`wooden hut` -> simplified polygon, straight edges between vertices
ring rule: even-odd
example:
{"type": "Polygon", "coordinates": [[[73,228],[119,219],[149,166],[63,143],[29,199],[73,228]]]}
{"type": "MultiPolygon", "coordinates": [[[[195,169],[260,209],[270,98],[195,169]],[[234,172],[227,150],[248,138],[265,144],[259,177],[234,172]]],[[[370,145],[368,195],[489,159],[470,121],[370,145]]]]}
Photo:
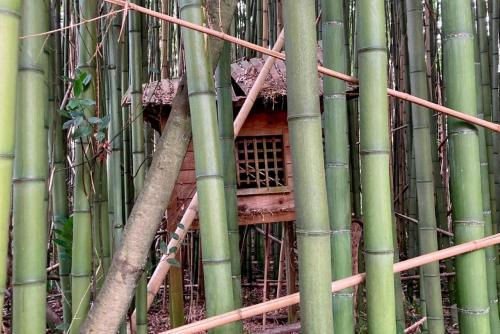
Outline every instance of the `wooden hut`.
{"type": "MultiPolygon", "coordinates": [[[[235,141],[235,152],[237,172],[237,187],[239,219],[240,225],[258,224],[291,221],[295,220],[292,163],[286,108],[286,71],[284,61],[277,60],[272,68],[252,110],[235,141]]],[[[161,132],[166,124],[173,100],[179,85],[179,79],[156,81],[145,85],[143,98],[144,110],[144,118],[154,129],[161,132]]],[[[167,210],[169,225],[177,223],[185,212],[196,190],[195,169],[193,146],[190,145],[185,157],[167,210]]],[[[231,66],[234,116],[235,118],[266,60],[259,58],[234,62],[231,66]]],[[[322,79],[318,77],[321,97],[322,93],[322,79]]],[[[128,103],[126,97],[123,103],[128,103]]]]}

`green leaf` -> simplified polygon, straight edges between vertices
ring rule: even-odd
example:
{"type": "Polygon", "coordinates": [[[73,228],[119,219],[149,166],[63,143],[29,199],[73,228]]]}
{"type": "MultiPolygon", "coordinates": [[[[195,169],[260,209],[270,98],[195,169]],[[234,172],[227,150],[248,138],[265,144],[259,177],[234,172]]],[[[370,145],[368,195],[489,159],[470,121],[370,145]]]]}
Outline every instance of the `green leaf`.
{"type": "Polygon", "coordinates": [[[81,138],[89,136],[92,132],[92,128],[88,125],[84,125],[86,126],[82,126],[75,130],[73,137],[75,139],[81,138]]]}
{"type": "Polygon", "coordinates": [[[73,84],[73,93],[75,97],[79,97],[83,91],[84,90],[84,86],[81,80],[75,80],[73,84]]]}
{"type": "Polygon", "coordinates": [[[103,129],[103,128],[107,128],[107,127],[110,122],[110,115],[109,114],[105,115],[105,116],[101,118],[100,128],[103,129]]]}
{"type": "Polygon", "coordinates": [[[71,118],[70,114],[65,110],[64,109],[60,109],[59,112],[59,114],[63,117],[67,118],[71,118]]]}
{"type": "Polygon", "coordinates": [[[162,240],[160,240],[160,245],[159,243],[160,250],[163,254],[167,255],[168,253],[168,247],[166,243],[162,240]]]}
{"type": "Polygon", "coordinates": [[[88,117],[88,122],[91,124],[97,124],[102,122],[100,118],[96,117],[90,117],[89,119],[88,117]]]}
{"type": "Polygon", "coordinates": [[[71,127],[73,125],[74,121],[75,120],[71,119],[63,123],[62,128],[63,129],[67,129],[71,127]]]}
{"type": "Polygon", "coordinates": [[[174,258],[169,258],[165,261],[171,265],[175,267],[181,267],[180,263],[174,258]]]}
{"type": "Polygon", "coordinates": [[[55,329],[65,332],[69,330],[69,326],[71,326],[67,323],[61,323],[55,327],[57,328],[55,329]]]}
{"type": "Polygon", "coordinates": [[[64,240],[60,239],[54,239],[54,243],[62,247],[67,249],[69,246],[68,242],[64,240]]]}
{"type": "Polygon", "coordinates": [[[185,226],[181,223],[179,223],[178,225],[177,223],[177,227],[181,229],[185,229],[185,226]]]}
{"type": "Polygon", "coordinates": [[[87,99],[79,99],[79,103],[84,106],[92,106],[96,104],[95,100],[86,98],[87,99]]]}
{"type": "MultiPolygon", "coordinates": [[[[73,98],[72,100],[71,98],[66,106],[66,109],[70,110],[74,110],[78,108],[80,108],[80,104],[79,104],[78,100],[73,98]]],[[[70,114],[71,116],[71,113],[70,114]]]]}
{"type": "Polygon", "coordinates": [[[171,234],[171,238],[173,238],[175,240],[179,240],[180,239],[179,235],[174,232],[171,234]]]}
{"type": "Polygon", "coordinates": [[[106,138],[106,134],[102,132],[98,132],[95,136],[96,140],[99,142],[103,142],[106,138]]]}
{"type": "Polygon", "coordinates": [[[70,261],[72,258],[73,257],[69,254],[64,252],[62,252],[61,251],[60,256],[62,259],[70,261]]]}
{"type": "Polygon", "coordinates": [[[91,81],[92,79],[92,75],[88,73],[84,73],[85,75],[82,82],[84,87],[87,87],[91,81]]]}
{"type": "Polygon", "coordinates": [[[178,248],[179,247],[174,246],[168,249],[168,255],[171,254],[176,253],[178,248]]]}

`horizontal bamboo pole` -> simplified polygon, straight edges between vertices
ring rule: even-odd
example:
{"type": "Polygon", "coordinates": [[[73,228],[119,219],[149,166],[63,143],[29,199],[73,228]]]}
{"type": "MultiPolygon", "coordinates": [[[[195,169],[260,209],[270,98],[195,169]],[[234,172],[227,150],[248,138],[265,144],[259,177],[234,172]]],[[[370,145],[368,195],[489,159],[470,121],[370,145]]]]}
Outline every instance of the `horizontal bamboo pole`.
{"type": "MultiPolygon", "coordinates": [[[[195,24],[164,14],[140,6],[123,0],[104,0],[110,3],[124,7],[127,9],[134,10],[157,18],[175,24],[204,33],[229,42],[235,44],[251,49],[266,55],[285,61],[285,55],[279,52],[248,42],[227,34],[226,33],[195,24]]],[[[500,132],[500,124],[496,124],[446,107],[417,97],[407,93],[388,88],[387,91],[388,95],[419,105],[425,108],[433,110],[456,118],[472,124],[478,125],[496,132],[500,132]]],[[[318,66],[318,71],[323,74],[354,84],[358,84],[358,79],[352,76],[329,69],[322,66],[318,66]]]]}
{"type": "MultiPolygon", "coordinates": [[[[196,333],[224,325],[228,323],[245,319],[267,312],[273,311],[299,303],[300,299],[299,293],[295,293],[290,295],[240,309],[212,317],[164,332],[162,334],[184,333],[182,334],[196,333]]],[[[500,243],[500,233],[492,236],[455,246],[432,253],[425,254],[411,259],[394,264],[393,269],[394,273],[398,273],[430,263],[488,247],[500,243]]],[[[332,292],[336,292],[354,286],[363,282],[366,274],[362,273],[347,278],[332,282],[332,292]]]]}

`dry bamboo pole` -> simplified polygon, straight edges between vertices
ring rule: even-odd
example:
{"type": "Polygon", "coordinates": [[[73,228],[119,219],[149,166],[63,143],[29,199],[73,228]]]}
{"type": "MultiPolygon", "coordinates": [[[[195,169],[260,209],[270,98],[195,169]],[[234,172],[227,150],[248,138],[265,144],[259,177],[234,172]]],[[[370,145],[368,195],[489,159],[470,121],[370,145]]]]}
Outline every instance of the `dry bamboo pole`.
{"type": "Polygon", "coordinates": [[[415,331],[422,325],[427,321],[427,317],[424,317],[409,327],[405,329],[404,333],[406,334],[409,333],[413,333],[415,331]]]}
{"type": "MultiPolygon", "coordinates": [[[[107,2],[121,6],[127,6],[129,10],[133,10],[156,17],[160,19],[186,28],[195,30],[238,45],[255,50],[269,56],[285,61],[286,59],[284,54],[278,51],[270,50],[261,46],[242,40],[222,32],[218,31],[195,24],[173,17],[121,0],[104,0],[107,2]]],[[[417,97],[407,93],[388,88],[387,91],[388,95],[401,99],[464,121],[472,124],[477,125],[496,132],[500,132],[500,124],[496,124],[452,109],[417,97]]],[[[358,79],[352,76],[329,69],[322,66],[318,66],[318,71],[323,74],[340,79],[352,84],[358,84],[358,79]]]]}
{"type": "MultiPolygon", "coordinates": [[[[290,295],[259,304],[254,305],[209,318],[164,332],[159,334],[168,334],[181,333],[185,334],[202,332],[228,323],[245,319],[261,314],[265,312],[269,312],[292,305],[299,303],[300,299],[299,293],[295,293],[290,295]]],[[[465,243],[435,252],[423,255],[404,261],[394,264],[393,269],[394,273],[398,273],[430,263],[488,247],[500,243],[500,233],[489,237],[465,243]]],[[[365,273],[361,273],[347,278],[332,282],[332,292],[339,291],[354,286],[363,282],[365,278],[365,273]]]]}
{"type": "MultiPolygon", "coordinates": [[[[274,62],[274,58],[269,57],[266,61],[254,85],[248,95],[234,122],[234,131],[236,137],[239,133],[257,98],[263,84],[274,62]]],[[[167,260],[171,258],[175,257],[175,252],[167,255],[163,255],[159,263],[151,277],[148,286],[148,297],[147,303],[149,309],[154,298],[158,291],[163,280],[170,269],[170,265],[167,260]]],[[[168,249],[173,249],[183,240],[196,216],[198,203],[198,197],[197,192],[193,197],[180,223],[183,228],[177,228],[175,232],[179,237],[178,240],[171,238],[168,244],[168,249]]],[[[284,33],[282,30],[273,50],[281,50],[284,43],[284,33]]]]}

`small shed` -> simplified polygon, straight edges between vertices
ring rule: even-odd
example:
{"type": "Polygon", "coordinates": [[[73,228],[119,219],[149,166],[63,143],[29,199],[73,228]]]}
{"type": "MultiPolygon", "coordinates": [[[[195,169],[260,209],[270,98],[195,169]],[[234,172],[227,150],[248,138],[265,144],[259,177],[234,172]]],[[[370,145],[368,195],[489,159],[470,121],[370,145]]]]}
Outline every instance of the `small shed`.
{"type": "MultiPolygon", "coordinates": [[[[286,70],[284,61],[278,60],[273,65],[259,96],[252,110],[235,141],[234,149],[237,169],[237,186],[239,221],[240,225],[271,223],[295,220],[293,188],[292,159],[287,122],[286,99],[286,70]]],[[[164,129],[179,83],[179,79],[165,80],[145,84],[143,93],[144,118],[155,129],[160,132],[164,129]]],[[[179,222],[196,190],[194,154],[192,144],[190,144],[182,165],[167,211],[169,225],[179,222]]],[[[231,64],[234,118],[237,115],[265,62],[262,58],[247,59],[231,64]]],[[[322,97],[322,79],[319,75],[319,90],[322,97]]],[[[318,49],[318,59],[322,59],[320,49],[318,49]]],[[[123,103],[128,103],[127,94],[123,103]]]]}

